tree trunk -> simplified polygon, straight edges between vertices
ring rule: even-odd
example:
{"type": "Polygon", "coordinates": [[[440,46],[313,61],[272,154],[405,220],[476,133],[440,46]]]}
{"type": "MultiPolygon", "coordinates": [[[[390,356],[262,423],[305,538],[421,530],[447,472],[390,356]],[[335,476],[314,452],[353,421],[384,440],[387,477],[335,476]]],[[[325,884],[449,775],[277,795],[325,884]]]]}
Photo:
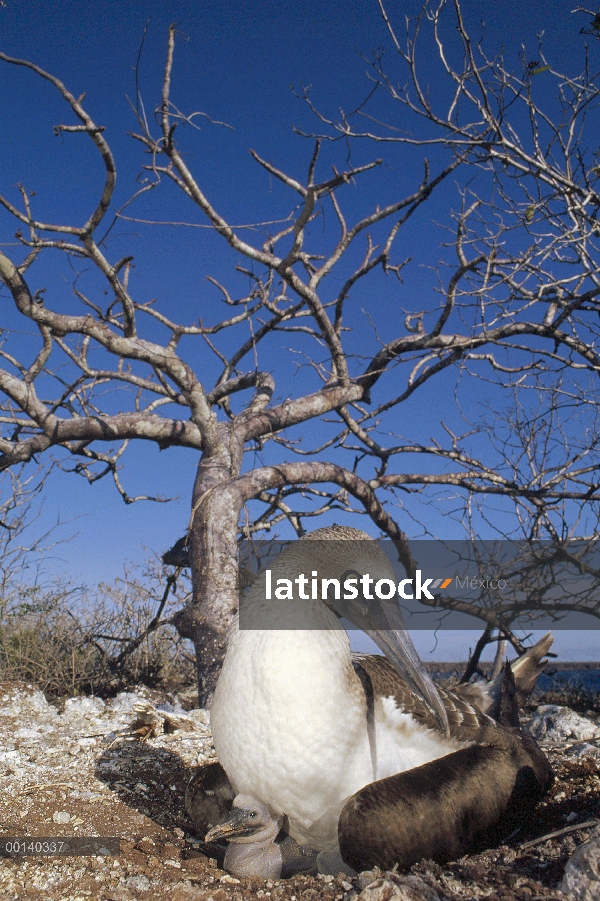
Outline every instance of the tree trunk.
{"type": "Polygon", "coordinates": [[[191,520],[188,538],[193,591],[192,602],[176,615],[175,624],[180,634],[193,642],[196,654],[199,700],[200,707],[209,707],[225,653],[227,632],[238,609],[239,592],[237,532],[242,502],[240,490],[232,482],[240,473],[242,455],[232,426],[219,424],[220,439],[210,453],[204,453],[200,461],[193,491],[191,520]]]}
{"type": "Polygon", "coordinates": [[[475,649],[468,662],[465,672],[460,680],[461,684],[467,683],[474,674],[479,671],[479,662],[481,654],[486,646],[491,640],[493,629],[492,625],[487,624],[483,633],[478,640],[475,649]]]}
{"type": "Polygon", "coordinates": [[[495,657],[490,675],[490,680],[495,679],[500,673],[503,667],[507,646],[507,639],[499,637],[495,657]]]}

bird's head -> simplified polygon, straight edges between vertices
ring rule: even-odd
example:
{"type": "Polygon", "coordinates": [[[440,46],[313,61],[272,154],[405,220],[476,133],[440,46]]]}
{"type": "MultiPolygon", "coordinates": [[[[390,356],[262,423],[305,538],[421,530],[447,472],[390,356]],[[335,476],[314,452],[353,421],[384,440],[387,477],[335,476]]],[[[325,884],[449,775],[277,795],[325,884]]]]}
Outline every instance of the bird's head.
{"type": "Polygon", "coordinates": [[[251,795],[240,794],[235,797],[231,811],[228,817],[212,828],[205,836],[205,842],[212,842],[222,840],[238,843],[253,843],[272,842],[280,831],[284,817],[278,815],[266,804],[251,795]]]}

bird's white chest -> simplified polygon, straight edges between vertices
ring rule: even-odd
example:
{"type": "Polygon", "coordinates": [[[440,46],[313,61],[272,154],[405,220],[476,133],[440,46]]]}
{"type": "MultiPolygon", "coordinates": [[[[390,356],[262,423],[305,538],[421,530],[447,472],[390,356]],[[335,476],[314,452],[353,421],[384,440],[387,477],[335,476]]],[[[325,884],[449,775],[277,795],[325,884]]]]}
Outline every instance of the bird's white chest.
{"type": "MultiPolygon", "coordinates": [[[[372,779],[366,727],[365,703],[361,688],[352,671],[345,633],[311,631],[307,641],[307,632],[282,631],[276,632],[240,632],[233,636],[220,677],[211,712],[211,724],[216,752],[237,792],[248,792],[266,801],[278,812],[287,814],[292,824],[292,832],[301,838],[321,819],[337,821],[341,801],[372,779]],[[339,664],[345,657],[348,661],[348,667],[339,664]]],[[[317,831],[332,831],[324,821],[317,831]]]]}

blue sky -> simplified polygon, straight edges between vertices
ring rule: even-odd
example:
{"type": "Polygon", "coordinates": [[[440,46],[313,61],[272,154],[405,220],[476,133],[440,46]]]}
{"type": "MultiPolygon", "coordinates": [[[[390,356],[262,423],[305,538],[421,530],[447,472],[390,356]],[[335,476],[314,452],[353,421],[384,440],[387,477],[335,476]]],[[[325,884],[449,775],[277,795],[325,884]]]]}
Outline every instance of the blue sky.
{"type": "MultiPolygon", "coordinates": [[[[366,55],[384,45],[392,62],[388,36],[375,0],[290,3],[264,2],[216,2],[84,0],[9,0],[0,11],[0,48],[8,54],[29,59],[61,78],[75,95],[86,92],[86,104],[97,122],[107,126],[106,136],[117,158],[120,199],[130,195],[143,160],[140,147],[126,135],[137,126],[126,97],[135,99],[134,68],[146,21],[148,26],[139,72],[141,93],[149,114],[158,101],[168,26],[175,21],[180,30],[175,59],[173,97],[185,111],[200,110],[232,126],[233,131],[201,121],[201,134],[188,136],[190,161],[207,191],[233,223],[269,219],[289,203],[283,193],[247,155],[250,147],[282,168],[301,175],[305,170],[311,144],[293,133],[292,126],[313,130],[316,122],[289,85],[312,85],[311,98],[327,114],[357,106],[368,90],[366,55]]],[[[89,581],[109,580],[120,573],[125,560],[141,560],[144,546],[161,554],[185,531],[189,515],[189,497],[197,454],[184,448],[159,451],[152,445],[143,445],[129,451],[122,477],[129,493],[158,493],[179,498],[166,506],[141,503],[125,507],[109,479],[90,486],[84,480],[58,471],[49,482],[44,515],[74,521],[67,528],[77,536],[60,550],[61,561],[50,564],[89,581]]],[[[37,210],[58,221],[79,221],[90,211],[89,186],[102,176],[82,136],[52,137],[52,126],[68,117],[60,98],[30,72],[2,65],[0,173],[3,191],[15,199],[18,180],[36,191],[37,210]]],[[[207,274],[233,279],[227,284],[242,285],[230,273],[237,261],[216,236],[193,228],[176,230],[155,226],[141,238],[139,226],[121,223],[115,231],[115,246],[134,247],[136,256],[135,285],[138,296],[157,297],[169,307],[196,316],[216,312],[216,292],[204,281],[207,274]]],[[[528,58],[536,56],[538,32],[545,30],[544,48],[553,62],[577,71],[582,49],[581,19],[570,14],[571,3],[527,1],[519,4],[517,17],[514,2],[470,2],[464,4],[465,18],[475,33],[483,15],[490,47],[503,44],[516,61],[519,44],[526,44],[528,58]]],[[[439,194],[438,204],[416,218],[397,255],[415,257],[402,289],[407,300],[422,288],[422,266],[436,262],[442,237],[436,225],[457,196],[451,182],[439,194]]],[[[417,183],[421,175],[420,154],[400,154],[391,150],[382,172],[364,179],[364,192],[348,193],[348,209],[357,212],[417,183]]],[[[135,207],[139,216],[200,222],[200,218],[170,190],[135,207]]],[[[427,429],[452,403],[452,393],[442,385],[423,410],[418,400],[406,412],[412,428],[428,437],[427,429]]],[[[37,277],[57,306],[71,302],[64,275],[50,259],[37,277]]],[[[570,641],[573,656],[578,641],[583,659],[595,656],[596,632],[590,640],[570,641]]],[[[418,4],[395,2],[388,9],[400,25],[403,13],[417,11],[418,4]]],[[[2,295],[2,325],[23,329],[2,295]]],[[[0,216],[0,241],[10,241],[14,228],[4,215],[0,216]]],[[[381,151],[363,144],[352,159],[376,158],[381,151]]],[[[296,392],[291,364],[280,391],[296,392]]],[[[433,168],[442,165],[443,154],[434,148],[429,155],[433,168]]],[[[392,312],[394,300],[386,288],[380,299],[392,312]]],[[[449,525],[432,511],[432,528],[449,525]]],[[[339,151],[325,148],[325,161],[339,151]]]]}

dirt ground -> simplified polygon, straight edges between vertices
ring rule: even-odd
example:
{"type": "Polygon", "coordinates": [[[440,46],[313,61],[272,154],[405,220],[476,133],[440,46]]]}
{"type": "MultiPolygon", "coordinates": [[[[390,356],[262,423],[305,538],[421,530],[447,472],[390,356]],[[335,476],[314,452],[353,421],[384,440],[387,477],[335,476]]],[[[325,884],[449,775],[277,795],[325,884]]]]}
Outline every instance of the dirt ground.
{"type": "Polygon", "coordinates": [[[375,872],[357,877],[299,877],[275,882],[233,878],[220,868],[220,851],[206,847],[198,838],[184,808],[184,789],[198,766],[197,744],[201,744],[200,764],[211,758],[208,739],[176,733],[142,742],[115,737],[114,722],[132,720],[125,700],[117,711],[96,710],[81,717],[80,705],[73,705],[68,718],[43,702],[28,686],[0,685],[0,842],[8,837],[119,836],[122,850],[118,856],[0,858],[0,898],[120,901],[167,898],[171,901],[266,899],[349,901],[361,893],[372,901],[386,901],[390,898],[463,899],[487,898],[491,901],[565,901],[557,888],[569,856],[589,835],[589,829],[579,829],[525,848],[526,843],[552,832],[600,818],[600,756],[569,758],[563,748],[549,751],[557,778],[549,795],[532,814],[531,822],[507,845],[442,866],[425,861],[411,869],[412,880],[373,881],[382,875],[375,872]]]}

